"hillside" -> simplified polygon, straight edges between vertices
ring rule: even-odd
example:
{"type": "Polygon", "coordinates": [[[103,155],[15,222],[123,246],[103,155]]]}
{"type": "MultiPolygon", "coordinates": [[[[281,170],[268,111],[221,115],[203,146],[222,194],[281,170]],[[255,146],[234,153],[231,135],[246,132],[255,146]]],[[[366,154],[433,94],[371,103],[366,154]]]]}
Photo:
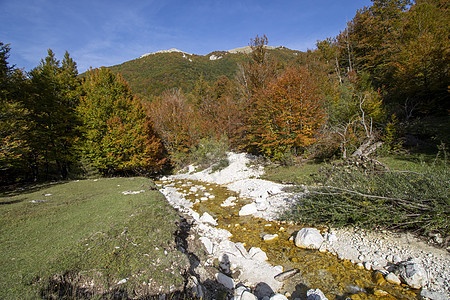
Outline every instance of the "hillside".
{"type": "MultiPolygon", "coordinates": [[[[234,77],[238,69],[238,65],[242,63],[247,59],[248,47],[244,47],[226,51],[215,51],[205,55],[201,55],[189,54],[176,49],[165,50],[152,53],[144,54],[139,58],[125,62],[119,65],[111,66],[110,69],[121,74],[129,83],[135,93],[144,99],[160,94],[165,90],[177,87],[182,89],[185,93],[191,91],[196,81],[202,73],[207,81],[214,82],[219,76],[224,75],[230,78],[234,77]]],[[[282,62],[294,61],[301,52],[282,47],[268,48],[271,55],[282,62]]]]}

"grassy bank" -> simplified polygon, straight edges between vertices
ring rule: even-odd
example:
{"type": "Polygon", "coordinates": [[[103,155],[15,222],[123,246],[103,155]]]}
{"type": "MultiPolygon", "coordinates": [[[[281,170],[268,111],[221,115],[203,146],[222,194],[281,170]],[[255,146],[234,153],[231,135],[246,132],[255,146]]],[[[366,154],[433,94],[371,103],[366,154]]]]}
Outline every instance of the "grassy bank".
{"type": "Polygon", "coordinates": [[[383,156],[377,160],[389,168],[382,167],[378,162],[364,162],[336,162],[331,164],[311,165],[271,169],[266,172],[266,178],[278,181],[292,182],[298,185],[298,192],[309,191],[301,197],[283,214],[282,218],[308,224],[317,225],[343,226],[350,225],[372,228],[402,229],[421,234],[425,236],[438,233],[445,239],[449,235],[450,221],[450,170],[445,159],[421,156],[383,156]]]}
{"type": "Polygon", "coordinates": [[[189,263],[184,255],[175,249],[174,236],[178,215],[159,192],[151,190],[154,182],[144,178],[109,178],[111,179],[88,180],[43,186],[19,192],[7,194],[3,193],[0,198],[0,254],[0,299],[30,299],[40,297],[64,296],[93,298],[118,293],[124,295],[148,295],[168,292],[172,288],[182,287],[183,281],[182,274],[189,263]],[[124,195],[123,191],[145,191],[140,193],[124,195]]]}

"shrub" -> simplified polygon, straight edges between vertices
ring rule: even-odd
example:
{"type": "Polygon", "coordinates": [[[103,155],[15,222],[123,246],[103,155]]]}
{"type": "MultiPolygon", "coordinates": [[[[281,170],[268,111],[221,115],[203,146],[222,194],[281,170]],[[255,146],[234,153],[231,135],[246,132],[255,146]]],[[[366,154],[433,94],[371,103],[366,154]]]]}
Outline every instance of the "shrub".
{"type": "Polygon", "coordinates": [[[445,236],[449,235],[450,195],[448,185],[450,178],[450,172],[445,162],[443,167],[433,165],[425,167],[422,173],[407,171],[388,171],[372,161],[355,161],[351,163],[344,163],[322,169],[315,178],[316,186],[308,187],[308,191],[300,195],[293,207],[284,213],[283,218],[311,224],[327,224],[335,226],[355,225],[370,228],[376,227],[392,229],[403,229],[424,234],[431,232],[439,232],[445,236]]]}

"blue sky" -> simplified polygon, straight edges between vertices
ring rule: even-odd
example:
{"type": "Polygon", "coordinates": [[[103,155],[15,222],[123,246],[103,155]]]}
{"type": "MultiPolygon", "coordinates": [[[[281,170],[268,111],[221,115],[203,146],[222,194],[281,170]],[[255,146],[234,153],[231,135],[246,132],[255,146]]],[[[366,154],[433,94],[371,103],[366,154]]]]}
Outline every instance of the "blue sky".
{"type": "Polygon", "coordinates": [[[268,37],[270,46],[282,46],[302,51],[314,48],[316,41],[338,34],[353,17],[358,9],[371,4],[371,0],[241,0],[203,0],[199,1],[183,0],[136,1],[114,0],[0,0],[0,18],[2,22],[0,29],[0,41],[11,46],[9,63],[28,71],[37,66],[46,55],[49,48],[56,53],[57,58],[62,59],[66,49],[77,63],[80,74],[90,67],[111,66],[136,58],[145,53],[172,48],[176,48],[189,53],[204,55],[216,50],[227,50],[248,45],[250,38],[264,34],[268,37]]]}

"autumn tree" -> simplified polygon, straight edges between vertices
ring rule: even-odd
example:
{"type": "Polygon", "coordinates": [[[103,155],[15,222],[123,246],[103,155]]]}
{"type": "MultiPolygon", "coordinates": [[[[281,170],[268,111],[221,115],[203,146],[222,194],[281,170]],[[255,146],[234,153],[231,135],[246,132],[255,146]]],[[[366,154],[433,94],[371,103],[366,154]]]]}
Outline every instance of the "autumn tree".
{"type": "Polygon", "coordinates": [[[200,122],[193,104],[189,102],[181,91],[177,89],[172,89],[165,92],[159,99],[155,99],[149,106],[149,113],[154,121],[155,127],[169,153],[183,152],[186,153],[192,147],[197,145],[202,136],[200,122]]]}
{"type": "Polygon", "coordinates": [[[149,174],[160,171],[166,161],[164,149],[160,139],[156,135],[153,129],[153,124],[148,116],[140,100],[133,95],[128,85],[121,76],[105,68],[89,70],[82,86],[82,96],[77,111],[82,121],[83,140],[80,146],[82,155],[89,165],[95,168],[105,175],[126,173],[149,174]]]}
{"type": "Polygon", "coordinates": [[[299,68],[289,67],[277,78],[269,83],[265,89],[261,89],[257,96],[258,101],[255,104],[255,109],[250,117],[249,130],[249,147],[274,159],[280,159],[288,151],[293,151],[297,154],[303,152],[305,148],[314,143],[320,128],[323,124],[325,115],[316,85],[306,68],[299,68]]]}

